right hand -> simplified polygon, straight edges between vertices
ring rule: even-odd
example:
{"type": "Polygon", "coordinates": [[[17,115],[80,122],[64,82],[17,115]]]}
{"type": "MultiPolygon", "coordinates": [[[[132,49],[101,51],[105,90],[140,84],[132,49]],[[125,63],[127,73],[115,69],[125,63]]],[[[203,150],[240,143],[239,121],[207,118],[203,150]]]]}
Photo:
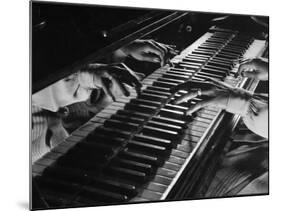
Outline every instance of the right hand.
{"type": "Polygon", "coordinates": [[[257,79],[263,81],[268,81],[269,69],[268,59],[259,58],[255,58],[253,59],[247,59],[240,62],[240,64],[238,72],[241,76],[257,79]]]}

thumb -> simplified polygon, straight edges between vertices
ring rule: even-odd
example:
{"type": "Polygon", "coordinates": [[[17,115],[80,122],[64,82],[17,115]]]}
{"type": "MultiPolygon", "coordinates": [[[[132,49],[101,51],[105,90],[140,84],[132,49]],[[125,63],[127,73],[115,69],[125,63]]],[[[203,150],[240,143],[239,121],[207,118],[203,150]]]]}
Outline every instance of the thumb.
{"type": "Polygon", "coordinates": [[[256,71],[244,71],[243,73],[242,71],[242,76],[250,78],[257,79],[258,75],[256,71]]]}

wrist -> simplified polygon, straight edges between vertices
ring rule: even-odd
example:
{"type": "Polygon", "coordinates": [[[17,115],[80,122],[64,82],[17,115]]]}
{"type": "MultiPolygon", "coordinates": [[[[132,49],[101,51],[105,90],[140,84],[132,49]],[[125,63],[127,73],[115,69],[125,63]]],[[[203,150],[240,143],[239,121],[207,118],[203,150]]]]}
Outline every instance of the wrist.
{"type": "Polygon", "coordinates": [[[252,93],[245,90],[239,89],[237,89],[230,93],[227,100],[226,111],[227,111],[231,113],[241,115],[242,117],[246,115],[248,112],[251,104],[251,100],[253,96],[253,94],[252,93]]]}

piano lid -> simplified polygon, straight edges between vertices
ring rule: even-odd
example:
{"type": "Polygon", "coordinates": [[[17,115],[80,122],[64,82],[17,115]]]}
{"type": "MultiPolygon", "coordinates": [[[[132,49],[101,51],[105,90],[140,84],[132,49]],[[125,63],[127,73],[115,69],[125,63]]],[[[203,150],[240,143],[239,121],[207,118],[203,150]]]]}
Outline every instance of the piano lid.
{"type": "Polygon", "coordinates": [[[126,44],[134,40],[142,37],[174,21],[187,14],[186,12],[180,12],[149,9],[126,8],[91,5],[73,4],[57,3],[33,1],[31,2],[32,52],[32,94],[76,71],[82,66],[90,62],[97,62],[117,49],[126,44]]]}

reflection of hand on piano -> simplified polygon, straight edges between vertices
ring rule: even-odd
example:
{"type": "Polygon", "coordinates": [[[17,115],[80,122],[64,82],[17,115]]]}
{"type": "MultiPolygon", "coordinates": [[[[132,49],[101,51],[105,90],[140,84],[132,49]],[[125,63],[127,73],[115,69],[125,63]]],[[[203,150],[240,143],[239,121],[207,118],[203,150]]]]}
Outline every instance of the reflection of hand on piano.
{"type": "Polygon", "coordinates": [[[186,115],[190,115],[195,112],[203,108],[208,106],[215,107],[222,109],[224,109],[229,112],[235,114],[245,115],[248,110],[250,103],[250,99],[252,98],[252,94],[245,90],[232,87],[227,84],[223,82],[211,79],[202,82],[196,81],[189,81],[185,83],[178,85],[173,91],[184,90],[189,91],[173,101],[174,104],[178,104],[200,97],[202,98],[202,101],[191,107],[186,111],[186,115]]]}
{"type": "Polygon", "coordinates": [[[130,56],[140,61],[144,61],[156,63],[160,63],[161,65],[162,66],[169,61],[169,57],[174,56],[178,53],[177,52],[174,48],[174,46],[168,45],[154,41],[155,40],[136,40],[128,45],[123,47],[117,51],[121,52],[118,54],[123,54],[124,57],[130,56]]]}
{"type": "Polygon", "coordinates": [[[112,64],[108,65],[104,64],[90,64],[81,71],[84,71],[89,72],[94,75],[93,76],[93,80],[94,84],[97,88],[102,88],[105,93],[106,94],[111,97],[113,101],[119,96],[123,95],[129,97],[130,93],[127,86],[125,85],[128,85],[135,88],[138,94],[140,92],[142,84],[141,84],[137,75],[125,65],[123,64],[112,64]]]}

